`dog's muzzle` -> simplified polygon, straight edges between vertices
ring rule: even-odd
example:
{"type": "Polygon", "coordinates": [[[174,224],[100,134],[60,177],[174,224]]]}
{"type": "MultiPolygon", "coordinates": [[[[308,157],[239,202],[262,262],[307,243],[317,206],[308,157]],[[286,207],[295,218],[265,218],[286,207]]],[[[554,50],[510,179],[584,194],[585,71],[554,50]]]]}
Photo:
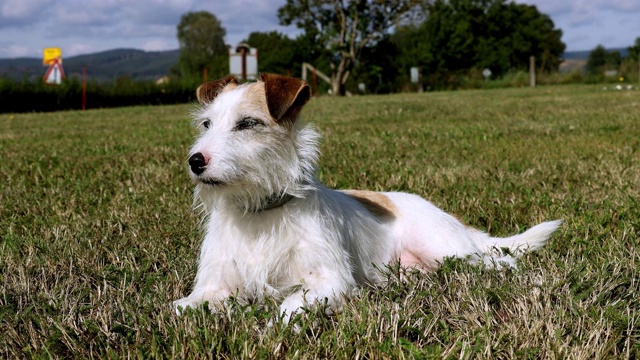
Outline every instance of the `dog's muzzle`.
{"type": "Polygon", "coordinates": [[[188,161],[190,166],[191,171],[195,174],[198,175],[202,174],[205,171],[207,164],[206,160],[202,153],[195,153],[190,157],[188,161]]]}

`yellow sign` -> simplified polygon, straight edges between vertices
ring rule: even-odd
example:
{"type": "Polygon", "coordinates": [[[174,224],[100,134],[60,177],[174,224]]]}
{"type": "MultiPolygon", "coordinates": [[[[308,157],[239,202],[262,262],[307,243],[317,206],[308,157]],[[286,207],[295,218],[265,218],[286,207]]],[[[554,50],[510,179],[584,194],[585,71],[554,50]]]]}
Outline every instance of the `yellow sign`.
{"type": "Polygon", "coordinates": [[[61,48],[44,48],[43,51],[43,65],[52,65],[57,58],[60,63],[62,60],[62,52],[61,48]]]}

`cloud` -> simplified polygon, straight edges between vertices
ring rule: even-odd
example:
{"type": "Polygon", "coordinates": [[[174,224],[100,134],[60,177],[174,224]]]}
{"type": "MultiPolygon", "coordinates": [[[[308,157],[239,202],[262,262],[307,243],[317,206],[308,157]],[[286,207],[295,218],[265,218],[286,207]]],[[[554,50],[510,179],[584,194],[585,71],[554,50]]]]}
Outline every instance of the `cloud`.
{"type": "Polygon", "coordinates": [[[5,48],[5,51],[8,55],[9,53],[8,57],[15,58],[26,57],[31,55],[30,50],[28,47],[21,46],[12,44],[13,45],[3,46],[1,47],[5,48]]]}
{"type": "Polygon", "coordinates": [[[549,0],[518,0],[515,2],[523,4],[535,5],[539,12],[548,15],[552,14],[557,15],[570,13],[572,10],[572,6],[571,2],[567,1],[549,0]]]}
{"type": "Polygon", "coordinates": [[[77,55],[82,54],[90,53],[101,50],[97,49],[91,45],[83,43],[73,43],[63,49],[63,58],[77,55]]]}
{"type": "Polygon", "coordinates": [[[640,1],[634,0],[612,0],[608,1],[602,1],[603,6],[609,6],[611,9],[616,10],[628,12],[640,12],[640,1]]]}
{"type": "Polygon", "coordinates": [[[129,2],[126,8],[126,17],[132,21],[139,25],[169,25],[175,27],[179,22],[181,15],[189,11],[194,5],[192,1],[178,0],[150,0],[146,1],[129,2]]]}
{"type": "Polygon", "coordinates": [[[175,44],[170,44],[166,41],[162,39],[154,39],[148,41],[142,45],[142,50],[149,51],[163,51],[168,50],[175,49],[175,44]]]}
{"type": "MultiPolygon", "coordinates": [[[[219,0],[213,1],[179,0],[0,0],[0,27],[4,43],[0,44],[0,57],[24,56],[26,48],[29,56],[39,57],[44,46],[62,46],[66,55],[126,47],[153,50],[177,48],[176,29],[182,15],[188,12],[209,11],[219,19],[227,32],[226,43],[233,45],[248,37],[251,32],[279,31],[293,38],[302,32],[294,26],[284,27],[279,25],[277,9],[285,4],[285,0],[219,0]]],[[[576,50],[592,48],[604,40],[624,44],[632,44],[635,37],[640,36],[640,0],[515,0],[519,3],[535,5],[539,11],[550,16],[557,28],[561,28],[564,34],[563,38],[569,49],[576,50]]]]}
{"type": "Polygon", "coordinates": [[[294,27],[281,27],[277,15],[277,9],[284,4],[286,0],[238,0],[216,1],[179,0],[0,0],[0,28],[7,44],[0,48],[0,57],[12,57],[29,49],[30,56],[38,56],[42,48],[48,46],[62,46],[66,56],[91,51],[98,51],[121,47],[128,47],[155,50],[177,48],[176,28],[182,15],[188,12],[208,11],[214,14],[222,23],[227,32],[225,41],[230,44],[236,44],[255,31],[277,31],[294,36],[301,32],[294,27]],[[17,52],[18,44],[23,50],[17,52]],[[13,50],[8,49],[10,45],[14,46],[13,50]]]}
{"type": "Polygon", "coordinates": [[[567,45],[567,51],[589,50],[600,44],[606,47],[623,47],[632,45],[635,37],[640,37],[640,1],[636,0],[577,0],[569,1],[547,0],[516,0],[520,3],[536,5],[539,11],[550,16],[556,27],[563,30],[563,40],[567,45]]]}
{"type": "Polygon", "coordinates": [[[19,27],[24,26],[42,21],[44,15],[53,2],[50,0],[0,0],[0,28],[13,27],[17,26],[19,27]]]}
{"type": "Polygon", "coordinates": [[[46,8],[51,1],[49,0],[36,0],[32,1],[18,0],[6,0],[1,3],[0,8],[0,14],[3,19],[24,19],[31,18],[42,10],[46,8]]]}
{"type": "Polygon", "coordinates": [[[288,27],[280,26],[277,14],[277,9],[281,6],[285,4],[284,0],[271,1],[253,0],[235,0],[233,6],[227,6],[217,2],[207,5],[203,9],[211,12],[221,21],[222,25],[227,31],[227,43],[234,45],[247,38],[251,32],[264,32],[277,31],[288,35],[294,37],[301,32],[294,26],[288,27]]]}
{"type": "Polygon", "coordinates": [[[640,13],[640,1],[636,0],[579,0],[569,1],[547,0],[517,0],[518,3],[535,4],[539,11],[553,17],[560,18],[568,17],[573,24],[580,25],[590,21],[596,21],[601,18],[602,12],[620,12],[621,15],[630,12],[636,12],[640,13]]]}
{"type": "Polygon", "coordinates": [[[585,5],[587,6],[572,9],[571,13],[569,15],[569,19],[568,24],[571,26],[579,26],[592,23],[597,22],[598,16],[598,11],[595,6],[591,5],[585,5]]]}

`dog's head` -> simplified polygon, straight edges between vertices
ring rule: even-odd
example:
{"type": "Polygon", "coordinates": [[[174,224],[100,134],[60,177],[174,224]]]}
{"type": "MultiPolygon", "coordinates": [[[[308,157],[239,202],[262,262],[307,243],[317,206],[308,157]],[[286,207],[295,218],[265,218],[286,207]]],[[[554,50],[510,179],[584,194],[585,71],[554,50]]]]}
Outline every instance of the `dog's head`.
{"type": "Polygon", "coordinates": [[[197,97],[202,107],[195,115],[195,125],[201,132],[190,153],[189,162],[191,178],[198,184],[199,193],[214,191],[219,194],[228,195],[245,203],[286,192],[297,197],[296,190],[311,182],[317,155],[317,134],[309,127],[302,128],[296,123],[300,112],[311,96],[310,87],[306,82],[293,78],[263,73],[257,83],[239,84],[236,78],[231,76],[203,84],[197,89],[197,97]]]}

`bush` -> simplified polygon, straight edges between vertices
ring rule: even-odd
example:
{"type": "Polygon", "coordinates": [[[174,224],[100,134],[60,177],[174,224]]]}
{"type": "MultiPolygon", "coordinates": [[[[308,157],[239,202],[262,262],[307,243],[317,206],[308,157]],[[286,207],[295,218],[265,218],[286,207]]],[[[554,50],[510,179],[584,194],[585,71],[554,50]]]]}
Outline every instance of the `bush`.
{"type": "MultiPolygon", "coordinates": [[[[164,84],[158,85],[153,82],[138,82],[125,77],[107,84],[93,82],[87,83],[86,100],[86,108],[104,108],[141,105],[152,105],[186,103],[195,101],[195,90],[200,83],[196,80],[171,81],[164,84]]],[[[48,85],[38,81],[34,82],[26,80],[16,81],[6,78],[0,78],[0,113],[39,112],[47,112],[63,110],[76,110],[82,108],[82,82],[76,78],[65,79],[61,85],[48,85]]]]}

